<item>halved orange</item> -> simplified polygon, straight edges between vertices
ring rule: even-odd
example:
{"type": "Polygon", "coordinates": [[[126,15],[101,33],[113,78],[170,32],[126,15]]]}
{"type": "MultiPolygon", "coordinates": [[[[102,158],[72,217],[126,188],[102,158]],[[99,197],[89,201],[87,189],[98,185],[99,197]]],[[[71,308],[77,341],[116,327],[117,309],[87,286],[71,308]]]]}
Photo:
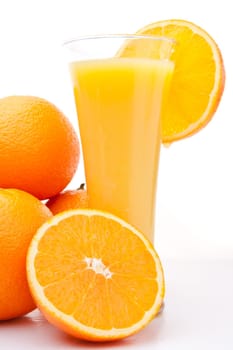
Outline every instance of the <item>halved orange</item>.
{"type": "Polygon", "coordinates": [[[33,296],[38,306],[48,320],[64,331],[76,337],[93,341],[106,341],[123,338],[137,332],[148,324],[160,310],[164,295],[164,277],[160,260],[151,243],[146,239],[144,235],[122,220],[108,213],[89,209],[75,209],[58,214],[44,224],[35,235],[29,248],[27,259],[27,270],[29,285],[33,296]]]}
{"type": "MultiPolygon", "coordinates": [[[[224,89],[225,79],[225,71],[222,56],[219,48],[214,40],[206,31],[195,24],[184,20],[175,19],[156,22],[148,25],[139,30],[137,34],[160,36],[174,39],[176,43],[175,47],[171,55],[171,59],[175,64],[175,68],[168,100],[162,118],[162,139],[163,143],[171,143],[194,134],[204,127],[212,118],[219,104],[224,89]]],[[[134,56],[143,52],[143,42],[139,40],[135,40],[126,45],[120,52],[120,56],[134,56]]],[[[154,49],[153,55],[157,59],[160,47],[158,44],[154,49]]]]}
{"type": "Polygon", "coordinates": [[[173,38],[176,42],[176,46],[171,58],[175,63],[175,69],[168,102],[166,108],[162,121],[162,139],[164,143],[169,143],[193,135],[205,126],[212,118],[219,104],[224,89],[225,79],[225,73],[223,61],[219,47],[214,40],[206,31],[195,24],[184,20],[174,19],[172,20],[165,20],[153,23],[139,30],[137,34],[158,35],[173,38]]]}

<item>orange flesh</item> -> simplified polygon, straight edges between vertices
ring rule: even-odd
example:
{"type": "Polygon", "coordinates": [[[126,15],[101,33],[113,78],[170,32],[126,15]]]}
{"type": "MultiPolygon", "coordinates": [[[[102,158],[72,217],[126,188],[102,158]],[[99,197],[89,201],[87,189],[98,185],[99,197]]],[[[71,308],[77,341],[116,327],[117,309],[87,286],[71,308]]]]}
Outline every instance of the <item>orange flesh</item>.
{"type": "Polygon", "coordinates": [[[71,217],[48,229],[45,236],[39,242],[37,255],[35,259],[35,267],[38,281],[41,285],[47,298],[56,308],[80,322],[88,326],[105,330],[113,328],[125,328],[129,327],[141,319],[145,312],[151,308],[155,300],[158,288],[156,279],[157,275],[154,261],[150,253],[146,251],[143,242],[130,231],[112,220],[108,220],[103,228],[103,221],[96,216],[86,217],[81,218],[71,217]],[[98,270],[93,270],[93,265],[86,258],[94,259],[94,263],[98,265],[94,267],[98,270]]]}
{"type": "Polygon", "coordinates": [[[141,29],[138,33],[145,35],[165,36],[176,39],[176,46],[171,58],[175,63],[175,67],[168,104],[162,120],[162,138],[164,143],[168,143],[188,136],[193,134],[199,130],[209,122],[217,108],[220,101],[224,86],[225,79],[224,66],[220,50],[212,38],[201,28],[190,22],[179,20],[168,20],[154,23],[141,29]]]}

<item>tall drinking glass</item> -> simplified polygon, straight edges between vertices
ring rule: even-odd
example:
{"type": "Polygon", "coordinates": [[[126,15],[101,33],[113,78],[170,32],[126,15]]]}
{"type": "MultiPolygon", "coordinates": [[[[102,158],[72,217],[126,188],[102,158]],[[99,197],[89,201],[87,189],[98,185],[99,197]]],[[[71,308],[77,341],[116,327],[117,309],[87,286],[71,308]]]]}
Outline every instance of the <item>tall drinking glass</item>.
{"type": "Polygon", "coordinates": [[[153,242],[155,211],[155,200],[161,139],[160,126],[160,119],[167,101],[169,87],[174,65],[170,58],[174,42],[170,39],[159,37],[131,35],[107,35],[106,36],[82,37],[64,43],[70,54],[70,69],[76,105],[83,153],[86,181],[90,207],[107,211],[120,217],[140,230],[153,242]]]}

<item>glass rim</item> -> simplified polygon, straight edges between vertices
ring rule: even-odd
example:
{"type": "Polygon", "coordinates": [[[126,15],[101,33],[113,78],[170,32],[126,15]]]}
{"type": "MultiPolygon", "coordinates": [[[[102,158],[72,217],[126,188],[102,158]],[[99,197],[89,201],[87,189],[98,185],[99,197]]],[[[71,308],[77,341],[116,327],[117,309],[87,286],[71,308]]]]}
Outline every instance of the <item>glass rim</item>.
{"type": "Polygon", "coordinates": [[[155,41],[159,41],[170,42],[170,43],[175,45],[176,41],[175,39],[163,36],[156,35],[152,35],[146,34],[148,35],[140,34],[99,34],[95,35],[87,35],[79,36],[65,40],[62,45],[62,46],[66,47],[75,43],[78,42],[100,39],[149,39],[155,41]]]}

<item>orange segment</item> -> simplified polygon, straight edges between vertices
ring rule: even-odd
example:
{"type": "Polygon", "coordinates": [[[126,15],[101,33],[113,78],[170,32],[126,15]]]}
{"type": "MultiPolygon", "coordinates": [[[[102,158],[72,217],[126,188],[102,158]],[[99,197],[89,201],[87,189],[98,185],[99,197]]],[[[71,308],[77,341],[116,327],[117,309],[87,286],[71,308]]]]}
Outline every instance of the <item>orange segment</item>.
{"type": "Polygon", "coordinates": [[[156,35],[174,38],[177,44],[171,58],[175,63],[175,69],[168,103],[162,121],[162,138],[164,143],[169,143],[192,135],[205,126],[211,119],[218,106],[223,92],[225,80],[225,74],[222,56],[217,44],[207,32],[193,23],[183,20],[178,20],[166,20],[153,23],[139,30],[138,33],[143,34],[156,35]]]}
{"type": "Polygon", "coordinates": [[[30,288],[36,302],[49,321],[66,332],[80,338],[91,340],[104,341],[123,338],[137,332],[148,324],[159,311],[164,295],[164,280],[162,268],[159,258],[150,242],[137,230],[122,220],[108,213],[87,209],[77,209],[63,212],[55,216],[43,225],[34,237],[30,246],[27,259],[27,271],[30,288]]]}

